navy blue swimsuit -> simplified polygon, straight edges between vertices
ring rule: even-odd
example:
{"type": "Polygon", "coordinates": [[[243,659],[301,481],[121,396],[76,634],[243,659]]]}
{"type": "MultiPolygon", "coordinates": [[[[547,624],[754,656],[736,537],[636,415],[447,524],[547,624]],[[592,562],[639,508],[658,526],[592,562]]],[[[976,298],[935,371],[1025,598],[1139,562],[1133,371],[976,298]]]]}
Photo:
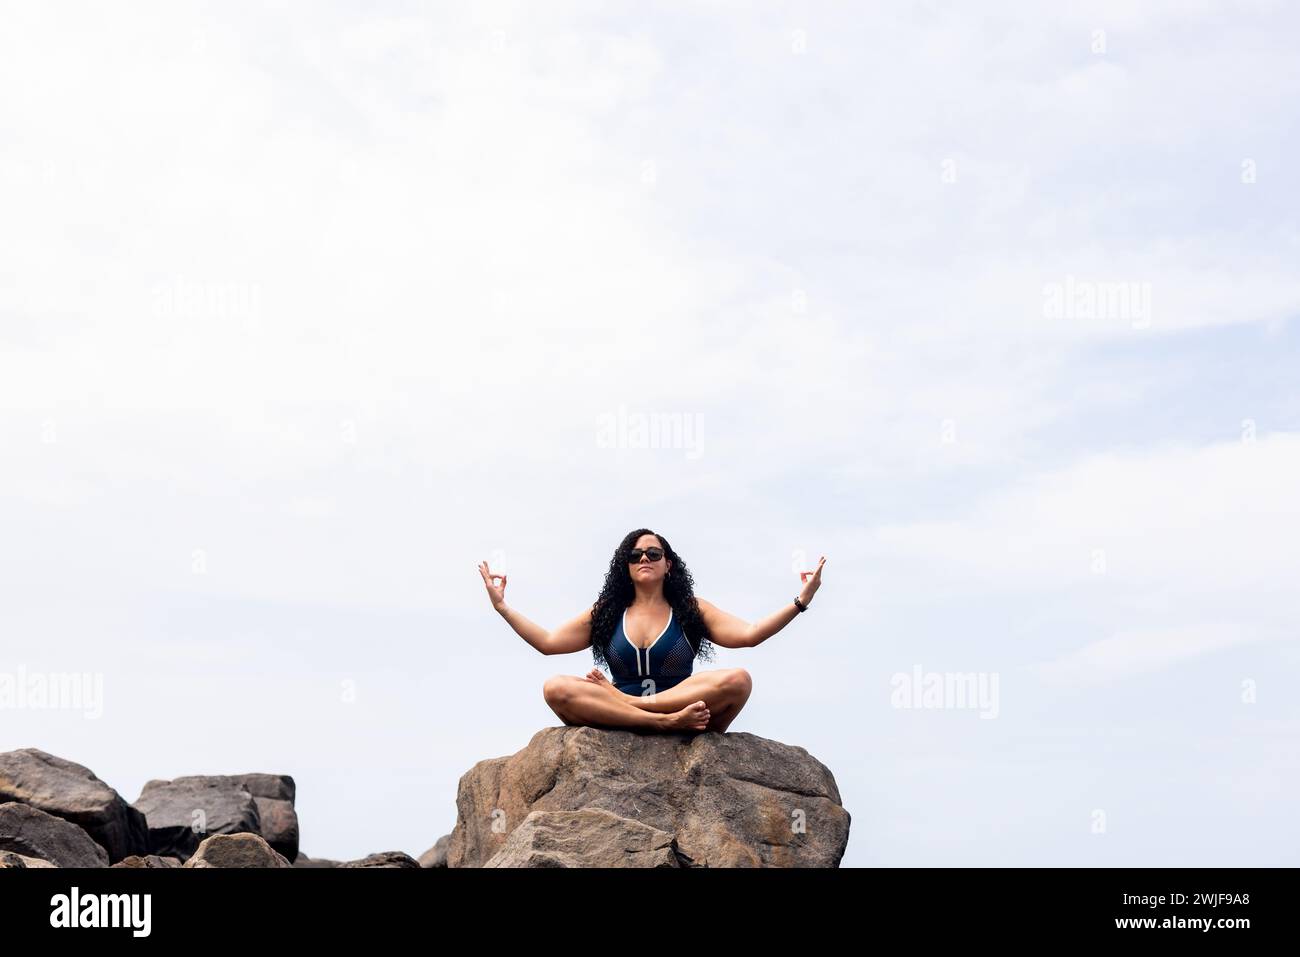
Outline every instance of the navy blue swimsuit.
{"type": "Polygon", "coordinates": [[[667,690],[692,674],[695,651],[670,607],[670,617],[664,629],[648,647],[641,649],[629,642],[625,629],[626,608],[618,623],[606,654],[614,684],[620,691],[637,696],[667,690]]]}

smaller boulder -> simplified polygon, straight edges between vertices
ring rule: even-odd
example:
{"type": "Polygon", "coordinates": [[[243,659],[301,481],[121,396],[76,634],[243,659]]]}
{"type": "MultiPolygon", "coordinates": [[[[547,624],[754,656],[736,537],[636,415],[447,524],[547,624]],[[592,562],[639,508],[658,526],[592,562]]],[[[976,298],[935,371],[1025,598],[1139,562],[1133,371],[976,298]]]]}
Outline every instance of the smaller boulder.
{"type": "Polygon", "coordinates": [[[259,833],[260,818],[254,797],[245,787],[225,776],[187,776],[170,781],[149,780],[133,806],[144,814],[148,826],[149,853],[186,859],[194,854],[203,839],[212,834],[259,833]]]}
{"type": "Polygon", "coordinates": [[[245,832],[234,834],[214,834],[204,840],[195,852],[184,864],[184,868],[287,868],[293,866],[285,857],[274,850],[260,835],[245,832]]]}

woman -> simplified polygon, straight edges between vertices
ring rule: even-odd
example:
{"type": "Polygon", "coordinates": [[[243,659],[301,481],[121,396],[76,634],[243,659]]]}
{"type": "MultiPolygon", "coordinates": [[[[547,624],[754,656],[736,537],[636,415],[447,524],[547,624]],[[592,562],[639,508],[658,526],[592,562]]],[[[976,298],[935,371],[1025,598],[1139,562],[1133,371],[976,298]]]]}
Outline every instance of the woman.
{"type": "Polygon", "coordinates": [[[725,731],[747,701],[752,687],[748,671],[737,668],[692,673],[694,659],[711,657],[710,642],[731,648],[753,647],[778,632],[809,605],[819,587],[824,555],[813,572],[802,572],[803,588],[795,601],[753,626],[694,596],[691,573],[665,539],[645,528],[627,534],[611,560],[602,591],[592,607],[551,633],[504,603],[507,575],[493,575],[485,561],[478,567],[494,608],[526,642],[545,655],[572,653],[592,646],[595,663],[609,665],[613,683],[596,666],[585,676],[556,675],[544,682],[544,699],[565,724],[631,728],[652,731],[725,731]]]}

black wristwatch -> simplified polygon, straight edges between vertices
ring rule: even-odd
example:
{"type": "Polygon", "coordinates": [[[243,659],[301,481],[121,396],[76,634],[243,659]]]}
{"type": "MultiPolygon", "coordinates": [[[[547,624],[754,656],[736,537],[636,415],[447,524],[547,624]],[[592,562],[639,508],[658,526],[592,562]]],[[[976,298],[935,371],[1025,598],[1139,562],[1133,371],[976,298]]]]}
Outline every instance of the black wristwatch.
{"type": "Polygon", "coordinates": [[[801,613],[805,612],[809,609],[805,604],[801,602],[798,596],[794,597],[794,603],[801,613]]]}

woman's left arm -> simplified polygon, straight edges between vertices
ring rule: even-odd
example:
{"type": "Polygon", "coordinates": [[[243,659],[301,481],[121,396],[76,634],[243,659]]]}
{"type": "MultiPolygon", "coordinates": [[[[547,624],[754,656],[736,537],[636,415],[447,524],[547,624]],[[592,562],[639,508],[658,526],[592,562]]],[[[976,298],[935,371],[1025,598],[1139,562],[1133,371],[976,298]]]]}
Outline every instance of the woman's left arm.
{"type": "MultiPolygon", "coordinates": [[[[726,647],[738,648],[755,646],[780,631],[800,612],[792,601],[754,625],[725,612],[703,599],[697,599],[704,620],[710,631],[713,643],[726,647]]],[[[826,560],[822,555],[815,571],[801,573],[806,577],[798,599],[807,607],[821,584],[821,572],[826,560]]]]}

